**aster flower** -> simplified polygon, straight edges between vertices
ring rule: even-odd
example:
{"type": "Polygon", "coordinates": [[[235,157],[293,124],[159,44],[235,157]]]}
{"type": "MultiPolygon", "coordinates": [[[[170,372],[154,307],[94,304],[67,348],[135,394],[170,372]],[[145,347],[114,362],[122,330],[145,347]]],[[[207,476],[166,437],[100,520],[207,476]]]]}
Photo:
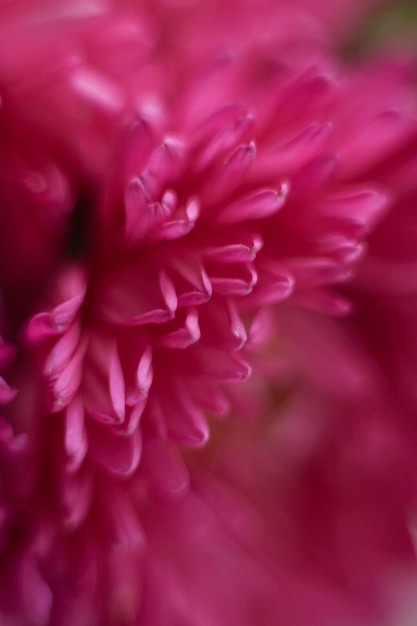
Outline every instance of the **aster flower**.
{"type": "MultiPolygon", "coordinates": [[[[358,561],[349,557],[321,508],[308,505],[308,486],[327,504],[346,494],[347,504],[337,510],[342,530],[364,510],[364,502],[371,493],[370,519],[386,512],[372,488],[351,494],[341,461],[336,489],[325,482],[339,448],[351,475],[357,468],[336,432],[351,409],[358,415],[353,433],[372,430],[373,421],[386,424],[384,386],[359,347],[349,350],[349,333],[341,340],[331,318],[352,313],[359,281],[367,281],[367,246],[397,214],[396,195],[404,180],[385,174],[391,159],[413,169],[410,157],[415,138],[408,64],[387,63],[349,72],[329,60],[310,29],[300,37],[288,12],[278,7],[272,16],[293,25],[278,42],[251,37],[230,55],[211,37],[197,46],[194,60],[179,49],[175,27],[188,21],[178,16],[173,22],[173,39],[165,39],[171,8],[139,13],[134,7],[91,14],[87,5],[69,21],[59,16],[52,31],[38,15],[48,5],[36,5],[28,26],[37,35],[25,48],[21,64],[9,53],[3,68],[4,96],[2,153],[5,163],[0,186],[16,219],[4,222],[4,259],[0,260],[9,334],[19,342],[17,362],[9,375],[20,394],[3,412],[19,438],[24,432],[33,458],[30,497],[7,513],[8,553],[1,566],[7,592],[1,603],[4,616],[18,624],[148,624],[275,623],[279,614],[291,625],[305,624],[311,607],[317,609],[317,624],[368,618],[374,609],[373,567],[354,582],[358,561]],[[270,421],[273,410],[266,400],[271,385],[285,395],[296,384],[307,408],[288,412],[291,432],[308,434],[314,422],[318,438],[295,440],[288,460],[262,417],[263,410],[270,421]],[[329,551],[340,579],[334,597],[325,564],[285,553],[285,537],[305,540],[306,554],[312,553],[307,531],[312,526],[319,546],[329,526],[329,551]],[[235,415],[227,432],[214,421],[232,411],[235,415]],[[244,425],[244,413],[259,418],[255,426],[244,425]],[[56,53],[56,67],[44,63],[51,50],[56,53]],[[237,592],[222,588],[230,577],[237,592]],[[299,594],[312,600],[297,608],[299,594]],[[251,442],[261,433],[258,455],[251,442]],[[21,224],[34,224],[29,238],[21,224]],[[279,514],[281,502],[289,516],[279,514]]],[[[411,555],[402,524],[390,518],[373,543],[369,524],[356,542],[377,554],[386,537],[402,532],[383,568],[411,555]]],[[[3,32],[22,36],[21,12],[8,13],[3,32]]],[[[204,2],[191,19],[196,25],[209,8],[204,2]]],[[[394,466],[403,438],[394,431],[394,466]]],[[[378,478],[389,483],[386,470],[376,462],[378,478]]],[[[404,509],[412,487],[408,487],[396,510],[404,509]]],[[[14,440],[7,425],[6,442],[14,440]]]]}
{"type": "Polygon", "coordinates": [[[334,112],[334,91],[326,67],[280,67],[279,78],[260,85],[257,72],[247,80],[248,60],[224,59],[202,77],[191,76],[189,90],[181,106],[183,124],[175,109],[175,121],[151,109],[131,121],[120,137],[120,154],[107,177],[108,181],[89,224],[91,242],[84,261],[58,271],[50,286],[52,307],[32,317],[25,331],[46,381],[46,406],[62,423],[66,453],[73,470],[82,465],[86,454],[112,474],[131,475],[139,463],[143,437],[196,445],[204,445],[209,433],[204,411],[223,414],[229,403],[225,383],[244,380],[251,370],[243,355],[247,332],[243,323],[261,307],[286,299],[294,290],[294,299],[310,307],[332,313],[344,313],[350,305],[325,288],[348,278],[361,253],[361,241],[384,211],[387,194],[372,184],[334,185],[328,183],[336,158],[327,154],[339,111],[334,112]],[[309,94],[311,103],[304,117],[297,100],[309,94]],[[256,102],[250,103],[251,80],[257,81],[256,102]],[[304,186],[315,187],[306,205],[304,186]],[[209,98],[214,82],[223,89],[209,98]],[[295,199],[280,211],[289,193],[295,199]],[[251,109],[238,104],[246,99],[251,109]],[[218,100],[233,102],[221,107],[218,100]]]}

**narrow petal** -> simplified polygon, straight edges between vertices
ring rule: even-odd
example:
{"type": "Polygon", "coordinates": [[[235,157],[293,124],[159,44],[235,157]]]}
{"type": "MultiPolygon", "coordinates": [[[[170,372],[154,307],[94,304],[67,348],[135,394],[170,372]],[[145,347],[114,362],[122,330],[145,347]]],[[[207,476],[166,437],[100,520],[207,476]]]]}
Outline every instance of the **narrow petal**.
{"type": "Polygon", "coordinates": [[[247,338],[245,327],[238,314],[236,306],[232,301],[224,302],[221,298],[217,298],[201,310],[200,314],[201,340],[202,344],[225,350],[238,350],[242,348],[247,338]]]}
{"type": "Polygon", "coordinates": [[[238,263],[224,265],[222,264],[206,263],[206,269],[213,287],[213,292],[220,295],[231,296],[247,296],[252,290],[257,281],[257,273],[253,265],[249,264],[238,263]]]}
{"type": "Polygon", "coordinates": [[[340,222],[342,226],[345,225],[353,235],[360,236],[364,235],[374,228],[384,213],[388,203],[388,197],[382,190],[366,188],[364,189],[353,189],[323,200],[320,204],[319,211],[321,215],[337,223],[340,222]]]}
{"type": "Polygon", "coordinates": [[[65,433],[64,437],[65,445],[65,449],[68,456],[68,467],[70,471],[74,471],[78,469],[82,463],[87,453],[87,439],[84,421],[84,407],[81,398],[77,397],[67,407],[65,415],[65,433]]]}
{"type": "Polygon", "coordinates": [[[206,209],[220,200],[225,196],[228,197],[238,186],[251,167],[255,159],[256,153],[256,143],[253,141],[248,144],[240,146],[232,153],[207,181],[204,188],[201,192],[201,196],[204,201],[203,205],[206,209]]]}
{"type": "Polygon", "coordinates": [[[187,202],[184,210],[182,212],[177,210],[176,219],[170,220],[163,223],[158,231],[154,235],[150,240],[169,240],[178,239],[186,236],[194,227],[198,219],[200,212],[200,202],[195,198],[190,198],[187,202]]]}
{"type": "Polygon", "coordinates": [[[284,204],[288,196],[290,187],[288,182],[284,181],[275,189],[264,189],[251,194],[231,204],[222,207],[221,212],[215,217],[215,221],[222,225],[227,224],[240,223],[246,220],[263,219],[276,213],[284,204]]]}
{"type": "Polygon", "coordinates": [[[137,242],[144,238],[166,220],[171,216],[170,207],[166,204],[150,201],[147,197],[142,180],[139,178],[134,178],[129,183],[125,192],[125,233],[129,242],[137,242]]]}
{"type": "Polygon", "coordinates": [[[254,170],[257,174],[269,175],[273,175],[279,172],[292,173],[302,167],[312,159],[318,156],[318,153],[322,151],[330,134],[331,126],[326,123],[319,123],[317,122],[309,125],[294,136],[286,139],[280,144],[274,142],[269,148],[264,150],[257,159],[254,170]]]}
{"type": "Polygon", "coordinates": [[[234,352],[223,351],[206,346],[198,346],[194,354],[201,372],[214,380],[225,382],[238,382],[246,380],[251,373],[251,369],[249,365],[246,361],[243,356],[234,352]]]}
{"type": "Polygon", "coordinates": [[[150,158],[148,165],[149,171],[153,173],[160,183],[162,188],[178,179],[183,170],[185,162],[185,144],[180,140],[173,137],[166,137],[163,142],[153,153],[150,158]]]}
{"type": "Polygon", "coordinates": [[[295,282],[293,275],[284,267],[275,263],[264,262],[257,266],[258,276],[258,282],[254,289],[252,294],[245,300],[245,304],[252,305],[267,305],[276,303],[286,299],[292,294],[295,282]]]}
{"type": "Polygon", "coordinates": [[[143,458],[141,467],[145,473],[159,489],[173,495],[181,495],[187,492],[189,485],[189,474],[186,466],[176,446],[169,442],[158,440],[152,440],[144,443],[143,458]]]}
{"type": "Polygon", "coordinates": [[[243,140],[246,134],[253,126],[253,118],[249,114],[244,117],[238,117],[228,124],[221,127],[218,131],[200,153],[194,165],[196,171],[200,171],[217,158],[220,157],[233,148],[241,141],[243,140]]]}
{"type": "Polygon", "coordinates": [[[88,427],[89,449],[95,462],[105,471],[113,475],[121,477],[127,477],[133,474],[137,468],[140,460],[142,447],[140,431],[136,430],[130,436],[117,434],[113,431],[105,427],[89,422],[88,427]]]}
{"type": "Polygon", "coordinates": [[[165,322],[172,319],[177,306],[176,292],[172,283],[163,270],[158,270],[151,260],[147,263],[145,259],[138,267],[131,263],[121,268],[111,276],[106,277],[97,298],[97,315],[110,323],[128,326],[165,322]]]}
{"type": "Polygon", "coordinates": [[[160,336],[157,341],[157,345],[161,347],[169,348],[184,349],[197,342],[200,338],[200,331],[198,319],[198,313],[196,309],[191,309],[186,312],[185,318],[182,324],[178,326],[178,321],[173,325],[179,327],[160,336]]]}
{"type": "Polygon", "coordinates": [[[93,482],[91,472],[66,472],[61,476],[58,487],[61,507],[61,511],[66,529],[75,529],[83,522],[88,512],[93,496],[93,482]]]}
{"type": "Polygon", "coordinates": [[[212,285],[201,263],[197,259],[183,255],[175,255],[170,260],[169,273],[173,280],[178,296],[178,306],[197,306],[203,304],[209,300],[212,294],[212,285]]]}
{"type": "Polygon", "coordinates": [[[249,263],[253,261],[263,245],[262,238],[258,235],[253,235],[247,238],[247,240],[241,243],[234,243],[216,246],[209,248],[204,251],[204,257],[209,260],[219,263],[237,263],[241,262],[245,263],[249,263]]]}
{"type": "Polygon", "coordinates": [[[15,397],[17,393],[17,390],[12,388],[8,386],[4,379],[0,376],[0,405],[6,404],[12,401],[15,397]]]}

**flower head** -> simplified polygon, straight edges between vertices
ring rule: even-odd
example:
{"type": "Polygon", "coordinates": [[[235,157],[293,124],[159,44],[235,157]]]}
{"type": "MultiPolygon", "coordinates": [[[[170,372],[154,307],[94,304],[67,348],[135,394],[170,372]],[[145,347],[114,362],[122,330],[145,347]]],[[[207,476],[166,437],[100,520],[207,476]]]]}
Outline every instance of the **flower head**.
{"type": "MultiPolygon", "coordinates": [[[[346,487],[345,466],[356,477],[350,446],[340,443],[338,427],[346,428],[346,437],[372,437],[374,420],[391,455],[383,378],[354,331],[358,291],[377,266],[373,252],[391,219],[396,221],[401,175],[385,176],[392,159],[413,168],[409,153],[416,139],[408,63],[388,60],[351,71],[332,60],[313,28],[301,35],[292,12],[279,5],[272,11],[273,25],[285,19],[289,29],[281,38],[241,37],[241,26],[255,17],[259,28],[267,15],[244,3],[233,30],[219,15],[220,34],[196,41],[192,60],[177,37],[215,10],[204,1],[186,13],[177,6],[106,8],[99,3],[76,5],[74,15],[54,15],[46,2],[8,12],[4,21],[6,62],[0,68],[5,90],[0,121],[5,130],[0,146],[6,165],[0,176],[0,186],[14,219],[2,212],[4,246],[0,266],[6,306],[5,330],[19,346],[10,377],[20,393],[5,410],[5,438],[7,451],[23,438],[30,454],[29,496],[12,505],[6,524],[10,546],[2,573],[12,591],[2,601],[4,614],[28,624],[203,624],[273,624],[281,612],[290,624],[302,626],[315,605],[320,625],[345,617],[363,619],[374,606],[368,572],[355,584],[349,559],[331,521],[308,500],[309,486],[328,505],[344,493],[348,502],[336,510],[342,535],[368,496],[367,488],[355,495],[346,487]],[[309,552],[308,529],[322,546],[324,529],[329,530],[329,553],[336,556],[335,570],[345,578],[328,604],[327,564],[316,564],[320,582],[310,582],[302,555],[286,555],[284,537],[302,537],[309,552]],[[269,427],[279,400],[293,393],[296,400],[282,426],[269,427]],[[336,489],[325,480],[341,447],[336,489]],[[23,40],[22,59],[13,57],[8,43],[23,40]],[[357,416],[352,436],[346,423],[349,410],[357,416]],[[301,592],[312,598],[301,609],[295,600],[301,592]],[[295,601],[283,602],[275,593],[281,588],[295,601]],[[230,577],[237,592],[222,589],[230,577]],[[193,602],[187,599],[186,586],[193,586],[193,602]],[[36,615],[29,614],[33,597],[37,602],[36,615]],[[218,421],[231,413],[230,426],[218,421]],[[155,602],[164,587],[164,602],[155,602]],[[282,439],[291,453],[279,448],[282,439]],[[44,61],[54,51],[54,63],[44,61]],[[302,583],[292,582],[302,571],[302,583]]],[[[358,549],[369,540],[376,551],[398,526],[391,518],[373,545],[369,525],[357,537],[358,549]]],[[[383,505],[372,489],[370,518],[383,505]]],[[[388,478],[376,454],[376,475],[388,478]]],[[[310,25],[312,13],[301,13],[310,25]]]]}

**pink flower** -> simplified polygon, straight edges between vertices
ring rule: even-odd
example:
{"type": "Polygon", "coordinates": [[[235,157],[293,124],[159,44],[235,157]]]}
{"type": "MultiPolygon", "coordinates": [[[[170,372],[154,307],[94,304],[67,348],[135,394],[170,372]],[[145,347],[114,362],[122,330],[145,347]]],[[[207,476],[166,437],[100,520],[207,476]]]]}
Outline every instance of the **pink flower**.
{"type": "Polygon", "coordinates": [[[402,489],[395,507],[386,506],[372,480],[395,491],[383,455],[402,471],[401,449],[409,428],[390,426],[389,413],[399,405],[384,389],[383,360],[370,344],[363,347],[360,311],[364,286],[378,269],[373,250],[388,228],[404,228],[399,192],[413,183],[412,149],[417,136],[407,63],[389,61],[350,71],[329,60],[317,32],[318,16],[277,6],[271,13],[255,11],[249,3],[230,9],[236,28],[204,2],[186,12],[176,6],[109,8],[93,4],[62,5],[62,15],[45,2],[4,11],[1,74],[4,84],[1,188],[13,220],[2,210],[1,288],[5,297],[5,331],[18,345],[16,361],[7,374],[20,393],[4,410],[5,505],[1,608],[10,624],[86,625],[275,624],[278,615],[295,626],[311,623],[310,610],[320,625],[371,618],[379,605],[375,598],[386,585],[367,557],[381,555],[381,573],[412,561],[402,512],[411,503],[412,481],[402,489]],[[24,441],[25,496],[10,479],[9,458],[24,441]],[[352,554],[343,542],[356,520],[361,524],[352,554]],[[189,29],[202,36],[192,42],[193,58],[179,44],[189,29]],[[218,35],[206,36],[200,24],[208,17],[220,26],[218,35]],[[281,410],[273,394],[287,394],[291,402],[281,410]],[[364,448],[365,463],[354,458],[356,441],[364,448]],[[286,21],[285,35],[274,41],[277,25],[286,21]],[[383,516],[381,534],[372,535],[372,527],[383,516]],[[253,21],[254,29],[242,39],[242,28],[253,21]],[[383,452],[369,452],[374,436],[383,452]],[[306,26],[300,35],[300,15],[306,26]]]}

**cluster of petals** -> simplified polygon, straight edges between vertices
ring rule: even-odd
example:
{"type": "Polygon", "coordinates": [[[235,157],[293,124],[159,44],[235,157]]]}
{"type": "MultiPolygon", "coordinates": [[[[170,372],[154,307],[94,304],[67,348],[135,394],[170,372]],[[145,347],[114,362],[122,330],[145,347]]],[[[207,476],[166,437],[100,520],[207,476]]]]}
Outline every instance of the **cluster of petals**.
{"type": "MultiPolygon", "coordinates": [[[[167,2],[112,5],[102,2],[63,2],[59,12],[51,2],[24,2],[0,8],[0,116],[1,194],[7,209],[0,211],[0,279],[5,308],[5,332],[19,345],[8,376],[18,395],[0,378],[0,499],[1,611],[12,626],[118,625],[187,626],[275,624],[277,614],[290,626],[305,626],[313,610],[320,625],[370,619],[380,582],[393,563],[411,563],[412,549],[403,515],[411,500],[414,483],[404,484],[395,507],[386,507],[372,480],[396,492],[388,467],[408,468],[412,428],[391,426],[390,412],[412,416],[416,400],[411,380],[416,366],[408,345],[416,342],[410,298],[415,301],[414,233],[409,202],[413,197],[417,124],[413,114],[410,62],[388,59],[352,71],[329,59],[317,30],[332,14],[329,2],[307,12],[301,1],[291,11],[278,3],[245,3],[167,2]],[[363,525],[354,539],[356,553],[345,545],[351,519],[363,525]],[[363,554],[381,557],[381,579],[371,582],[375,571],[363,554]],[[384,439],[375,457],[366,447],[373,436],[384,439]],[[218,35],[207,35],[202,23],[218,23],[218,35]],[[356,441],[364,450],[364,465],[354,456],[356,441]],[[396,378],[392,395],[384,390],[389,376],[396,378]],[[287,27],[281,37],[273,37],[283,22],[287,27]],[[373,536],[374,525],[383,519],[381,532],[373,536]],[[299,545],[299,553],[289,554],[288,545],[299,545]],[[218,419],[232,412],[230,425],[218,419]],[[328,484],[334,462],[339,471],[328,484]],[[33,472],[16,472],[17,464],[33,472]]],[[[9,347],[0,344],[0,366],[9,359],[9,347]]]]}
{"type": "Polygon", "coordinates": [[[262,309],[286,299],[313,310],[339,315],[350,312],[350,301],[333,288],[350,278],[365,249],[364,241],[388,208],[389,194],[380,184],[356,181],[349,170],[358,166],[358,152],[369,161],[380,156],[380,147],[372,146],[364,153],[364,127],[380,125],[398,141],[413,122],[401,113],[381,110],[379,89],[386,93],[386,72],[375,75],[375,86],[366,109],[361,101],[356,119],[351,106],[365,77],[339,80],[325,61],[317,58],[313,64],[284,59],[283,53],[279,64],[266,79],[261,73],[262,58],[222,58],[196,76],[192,70],[177,102],[147,102],[120,129],[103,186],[90,202],[75,208],[84,227],[85,249],[77,260],[58,263],[43,296],[48,307],[32,316],[26,324],[23,341],[29,346],[40,370],[40,405],[33,412],[49,411],[62,426],[63,458],[71,475],[90,462],[115,475],[130,476],[140,464],[142,445],[149,440],[201,445],[208,439],[207,412],[223,415],[230,404],[227,384],[246,379],[251,370],[246,350],[247,341],[256,341],[256,314],[262,309]],[[346,128],[346,104],[349,100],[350,128],[346,128]]]}

